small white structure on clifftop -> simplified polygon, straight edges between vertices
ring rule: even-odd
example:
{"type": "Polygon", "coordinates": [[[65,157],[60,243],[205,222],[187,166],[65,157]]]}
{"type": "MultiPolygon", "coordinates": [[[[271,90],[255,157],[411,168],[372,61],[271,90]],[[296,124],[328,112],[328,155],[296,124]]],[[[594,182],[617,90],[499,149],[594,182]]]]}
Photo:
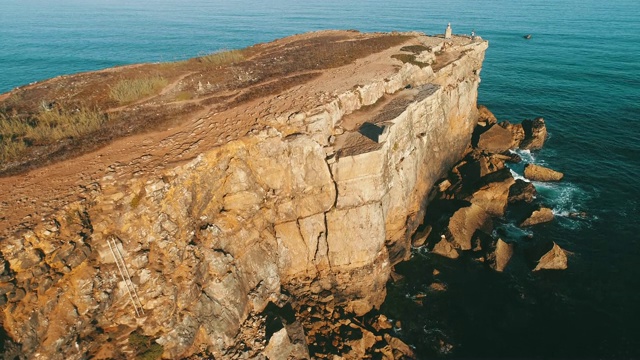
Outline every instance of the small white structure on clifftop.
{"type": "Polygon", "coordinates": [[[452,35],[452,32],[451,25],[449,22],[445,31],[445,39],[451,39],[452,35]]]}

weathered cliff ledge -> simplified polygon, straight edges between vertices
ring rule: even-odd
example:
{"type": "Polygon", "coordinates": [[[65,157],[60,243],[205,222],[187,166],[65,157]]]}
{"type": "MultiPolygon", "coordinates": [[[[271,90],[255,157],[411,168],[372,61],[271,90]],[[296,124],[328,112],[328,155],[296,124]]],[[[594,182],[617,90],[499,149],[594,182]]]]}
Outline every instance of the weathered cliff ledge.
{"type": "MultiPolygon", "coordinates": [[[[121,138],[91,153],[1,180],[3,212],[22,207],[14,216],[4,216],[5,230],[0,246],[4,264],[1,285],[4,330],[26,357],[78,359],[88,354],[98,358],[135,356],[134,338],[148,339],[149,350],[170,358],[209,353],[220,359],[235,355],[258,356],[265,349],[256,334],[265,334],[260,315],[270,303],[302,305],[312,303],[361,315],[382,304],[391,267],[409,256],[410,238],[420,224],[434,183],[460,158],[469,143],[477,118],[476,101],[480,70],[487,44],[483,39],[430,37],[419,34],[364,34],[338,31],[306,34],[263,45],[265,52],[311,46],[333,49],[329,44],[367,41],[384,37],[393,39],[346,64],[324,69],[310,78],[298,72],[282,74],[293,83],[283,89],[236,104],[232,98],[223,106],[187,113],[168,130],[121,138]],[[81,192],[60,195],[35,189],[46,182],[54,189],[82,188],[81,192]],[[70,181],[65,168],[84,165],[87,170],[70,181]],[[37,206],[50,207],[50,212],[37,212],[37,206]]],[[[186,76],[173,85],[202,87],[202,81],[186,76]]],[[[254,90],[268,87],[268,83],[251,85],[254,90]]]]}

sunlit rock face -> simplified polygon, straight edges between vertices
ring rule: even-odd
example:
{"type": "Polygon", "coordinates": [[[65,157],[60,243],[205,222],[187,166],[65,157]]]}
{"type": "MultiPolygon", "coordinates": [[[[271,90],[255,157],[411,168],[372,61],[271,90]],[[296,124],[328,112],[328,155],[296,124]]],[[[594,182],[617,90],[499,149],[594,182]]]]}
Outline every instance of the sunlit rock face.
{"type": "Polygon", "coordinates": [[[96,183],[91,198],[69,204],[34,228],[17,231],[0,243],[4,266],[1,285],[5,330],[25,355],[35,358],[82,359],[87,353],[97,357],[132,356],[140,352],[132,344],[133,330],[159,345],[164,356],[173,358],[205,353],[223,358],[235,351],[261,353],[265,344],[239,344],[244,339],[265,337],[256,319],[269,303],[281,305],[294,298],[298,305],[307,299],[319,299],[359,315],[381,305],[392,265],[409,257],[410,239],[422,219],[433,185],[464,153],[477,120],[477,88],[487,42],[454,36],[446,40],[412,33],[403,44],[358,60],[355,64],[328,70],[317,80],[287,90],[287,96],[297,93],[312,97],[313,87],[324,90],[323,95],[310,100],[289,102],[285,110],[276,95],[254,104],[267,127],[211,148],[187,162],[168,163],[152,174],[140,173],[124,181],[106,177],[96,183]],[[408,52],[401,47],[412,46],[418,58],[433,59],[428,63],[399,61],[391,56],[408,52]],[[322,81],[340,76],[332,92],[322,81]]]}

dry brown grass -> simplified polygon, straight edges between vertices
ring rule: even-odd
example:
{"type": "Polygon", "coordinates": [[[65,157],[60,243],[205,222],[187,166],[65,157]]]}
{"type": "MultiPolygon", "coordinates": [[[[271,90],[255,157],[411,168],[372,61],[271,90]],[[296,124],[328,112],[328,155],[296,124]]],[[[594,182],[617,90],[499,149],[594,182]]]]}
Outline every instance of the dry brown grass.
{"type": "Polygon", "coordinates": [[[66,138],[78,138],[99,130],[107,121],[109,117],[97,109],[87,107],[67,108],[42,109],[39,113],[28,115],[20,115],[16,113],[10,113],[0,112],[0,162],[4,163],[18,160],[33,146],[47,145],[66,138]]]}
{"type": "Polygon", "coordinates": [[[244,49],[219,52],[189,60],[167,63],[134,65],[102,71],[60,77],[17,90],[7,99],[0,101],[1,126],[0,141],[0,177],[85,153],[120,137],[153,130],[171,123],[183,121],[190,114],[212,106],[227,108],[261,97],[272,95],[315,78],[325,69],[343,66],[363,57],[400,44],[410,37],[401,35],[363,35],[355,32],[350,34],[316,36],[311,38],[260,44],[244,49]],[[89,104],[72,112],[64,109],[43,111],[41,103],[89,104]],[[201,82],[207,85],[202,92],[186,91],[201,82]],[[176,88],[169,89],[169,84],[177,81],[176,88]],[[163,89],[169,90],[165,95],[160,95],[163,89]],[[109,121],[103,113],[109,112],[109,121]]]}
{"type": "Polygon", "coordinates": [[[213,66],[221,66],[228,65],[240,62],[245,60],[244,50],[223,50],[207,55],[195,59],[199,62],[213,66]]]}
{"type": "Polygon", "coordinates": [[[160,76],[151,76],[153,77],[148,77],[133,79],[122,79],[114,85],[110,87],[110,97],[114,100],[122,104],[130,103],[141,99],[158,92],[165,86],[167,85],[168,81],[164,78],[160,76]]]}

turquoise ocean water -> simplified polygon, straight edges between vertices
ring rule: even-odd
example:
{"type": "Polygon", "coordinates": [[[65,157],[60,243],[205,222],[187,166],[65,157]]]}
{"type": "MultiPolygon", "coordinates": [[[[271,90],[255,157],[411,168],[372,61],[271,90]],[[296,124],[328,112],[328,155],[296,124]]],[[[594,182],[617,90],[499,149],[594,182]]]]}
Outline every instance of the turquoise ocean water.
{"type": "MultiPolygon", "coordinates": [[[[311,30],[338,28],[368,31],[415,30],[441,34],[449,21],[457,34],[473,31],[491,42],[482,73],[479,102],[487,105],[499,118],[517,121],[543,115],[551,132],[545,150],[522,156],[565,172],[567,181],[552,185],[541,185],[540,196],[559,216],[555,222],[530,230],[533,236],[552,239],[571,252],[569,269],[563,272],[499,274],[479,270],[476,263],[417,256],[406,267],[413,272],[406,285],[390,287],[390,300],[384,308],[404,322],[398,334],[416,347],[420,356],[503,357],[640,357],[640,228],[639,214],[640,134],[640,2],[636,0],[532,0],[525,2],[503,0],[395,1],[284,0],[255,2],[232,0],[127,0],[1,0],[0,5],[0,93],[33,81],[60,75],[132,63],[179,60],[219,50],[237,48],[311,30]],[[449,290],[429,297],[422,307],[400,302],[420,291],[436,266],[449,290]],[[587,211],[587,220],[573,220],[565,216],[570,211],[587,211]],[[453,346],[438,348],[440,339],[453,346]],[[529,33],[534,36],[528,41],[521,36],[529,33]]],[[[506,223],[505,232],[516,240],[520,234],[506,223]]]]}

